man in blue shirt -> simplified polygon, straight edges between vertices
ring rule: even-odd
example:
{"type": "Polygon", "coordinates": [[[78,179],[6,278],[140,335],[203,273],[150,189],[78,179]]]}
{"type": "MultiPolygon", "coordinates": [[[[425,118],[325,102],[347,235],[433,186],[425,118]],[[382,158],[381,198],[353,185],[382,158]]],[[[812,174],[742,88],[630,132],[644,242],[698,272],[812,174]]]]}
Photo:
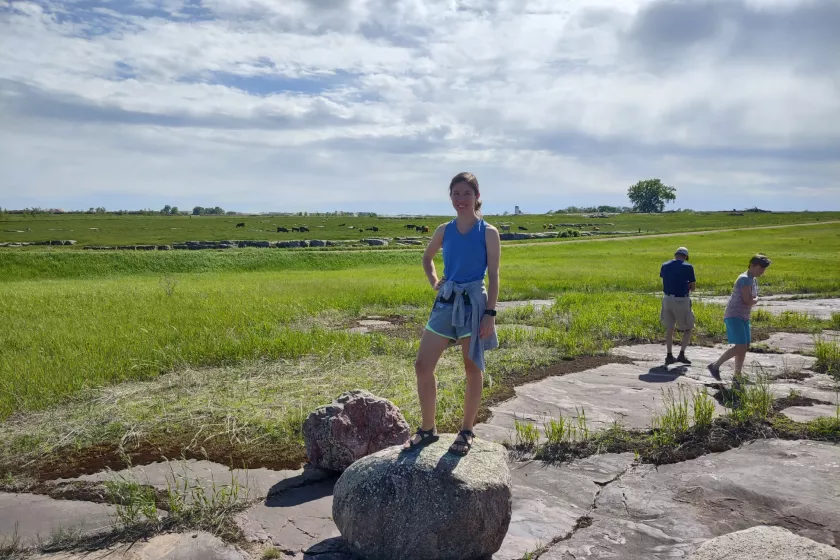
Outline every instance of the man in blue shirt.
{"type": "Polygon", "coordinates": [[[689,253],[686,247],[679,247],[674,255],[674,259],[664,263],[661,268],[660,275],[662,279],[664,296],[662,302],[661,321],[666,330],[666,344],[667,354],[665,362],[666,366],[678,362],[689,365],[692,363],[686,358],[685,353],[695,322],[689,295],[696,288],[696,280],[693,266],[687,262],[689,258],[689,253]],[[681,350],[677,358],[672,355],[673,338],[675,329],[682,333],[681,350]]]}

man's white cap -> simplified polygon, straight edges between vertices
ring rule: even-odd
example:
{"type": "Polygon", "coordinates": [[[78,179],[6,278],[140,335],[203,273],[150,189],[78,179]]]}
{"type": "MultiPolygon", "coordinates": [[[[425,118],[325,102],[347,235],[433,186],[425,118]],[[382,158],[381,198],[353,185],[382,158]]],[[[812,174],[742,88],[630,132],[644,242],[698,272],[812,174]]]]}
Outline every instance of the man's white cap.
{"type": "Polygon", "coordinates": [[[689,254],[688,249],[685,247],[680,247],[676,250],[675,255],[678,254],[684,255],[688,260],[689,254]]]}

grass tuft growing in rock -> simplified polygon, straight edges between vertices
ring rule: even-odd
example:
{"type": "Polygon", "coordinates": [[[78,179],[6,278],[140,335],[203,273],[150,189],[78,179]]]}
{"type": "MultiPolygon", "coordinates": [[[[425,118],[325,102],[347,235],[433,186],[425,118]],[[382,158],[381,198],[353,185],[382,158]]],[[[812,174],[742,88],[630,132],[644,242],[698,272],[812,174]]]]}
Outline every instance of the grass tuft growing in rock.
{"type": "Polygon", "coordinates": [[[818,338],[815,342],[814,354],[817,360],[813,369],[822,373],[826,373],[832,376],[840,383],[840,344],[834,341],[830,341],[818,338]]]}
{"type": "MultiPolygon", "coordinates": [[[[559,437],[559,427],[569,421],[562,419],[548,422],[545,427],[546,441],[542,443],[516,441],[506,445],[515,459],[533,458],[551,463],[563,462],[596,454],[634,452],[639,462],[661,465],[690,460],[711,452],[722,452],[752,440],[769,438],[802,439],[840,443],[840,403],[835,417],[822,417],[806,423],[795,422],[775,412],[783,407],[775,406],[766,376],[759,375],[753,380],[745,380],[743,388],[727,392],[721,398],[731,408],[725,416],[713,418],[714,404],[711,397],[703,391],[697,390],[689,397],[683,390],[676,394],[671,390],[664,392],[665,411],[653,418],[652,429],[646,431],[624,429],[617,422],[605,429],[586,433],[586,437],[572,439],[559,437]]],[[[522,421],[516,430],[525,433],[537,433],[536,428],[530,428],[522,421]]]]}

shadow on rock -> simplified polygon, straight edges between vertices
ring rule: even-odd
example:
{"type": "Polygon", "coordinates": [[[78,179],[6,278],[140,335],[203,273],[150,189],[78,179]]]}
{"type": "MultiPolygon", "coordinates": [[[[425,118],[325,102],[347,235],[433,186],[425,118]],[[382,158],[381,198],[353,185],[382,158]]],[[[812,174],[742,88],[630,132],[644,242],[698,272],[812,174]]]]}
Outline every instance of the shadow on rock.
{"type": "Polygon", "coordinates": [[[270,507],[294,507],[332,495],[334,486],[338,478],[337,474],[314,481],[307,480],[303,476],[302,484],[293,486],[285,484],[279,490],[270,492],[265,501],[265,506],[270,507]]]}
{"type": "Polygon", "coordinates": [[[304,552],[303,560],[361,560],[361,557],[355,554],[342,537],[332,537],[324,540],[312,546],[304,552]]]}
{"type": "Polygon", "coordinates": [[[688,366],[681,366],[671,369],[664,365],[651,368],[647,373],[639,375],[639,380],[650,383],[662,383],[671,382],[686,374],[688,370],[688,366]]]}

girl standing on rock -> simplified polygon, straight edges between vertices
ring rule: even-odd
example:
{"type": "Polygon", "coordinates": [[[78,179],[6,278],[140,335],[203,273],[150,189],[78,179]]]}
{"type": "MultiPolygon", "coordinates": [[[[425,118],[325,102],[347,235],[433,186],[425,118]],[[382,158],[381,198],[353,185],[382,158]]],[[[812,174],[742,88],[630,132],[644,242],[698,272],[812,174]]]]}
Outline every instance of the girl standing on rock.
{"type": "Polygon", "coordinates": [[[466,376],[466,390],[462,428],[449,449],[452,453],[467,455],[475,436],[472,430],[481,400],[483,386],[484,352],[498,347],[495,325],[496,307],[499,291],[500,239],[498,230],[482,220],[479,184],[474,174],[464,172],[457,175],[450,181],[449,192],[451,201],[458,217],[436,229],[423,256],[423,267],[430,285],[437,293],[429,319],[421,339],[415,366],[422,417],[422,425],[406,445],[405,449],[415,449],[437,441],[439,437],[435,426],[436,406],[436,381],[434,370],[443,352],[450,344],[461,343],[466,376]],[[443,251],[444,277],[438,278],[433,260],[439,249],[443,251]],[[484,286],[485,273],[488,277],[489,291],[484,286]]]}

